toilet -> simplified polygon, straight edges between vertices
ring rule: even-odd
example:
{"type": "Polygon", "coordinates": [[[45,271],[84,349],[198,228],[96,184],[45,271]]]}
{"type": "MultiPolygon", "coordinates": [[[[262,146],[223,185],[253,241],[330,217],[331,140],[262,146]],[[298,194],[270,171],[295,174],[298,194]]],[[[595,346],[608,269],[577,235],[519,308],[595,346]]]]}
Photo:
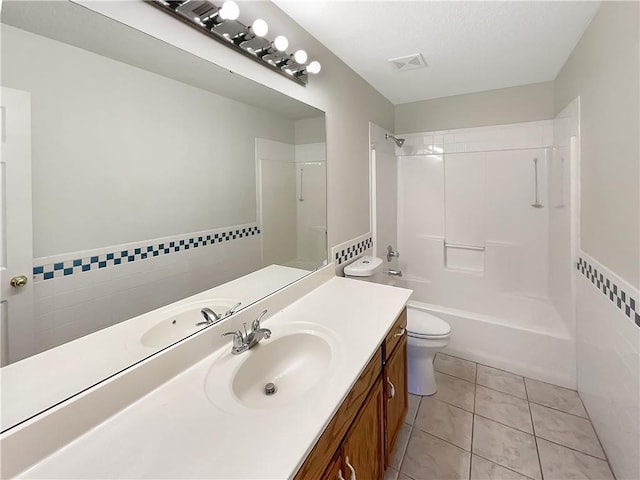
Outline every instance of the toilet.
{"type": "MultiPolygon", "coordinates": [[[[418,307],[408,304],[407,309],[407,342],[408,386],[409,393],[422,396],[435,394],[437,390],[433,363],[436,353],[448,345],[451,332],[451,327],[446,321],[418,307]]],[[[373,276],[382,269],[382,259],[369,256],[363,256],[344,268],[345,276],[363,279],[373,276]]]]}
{"type": "Polygon", "coordinates": [[[437,389],[433,363],[436,353],[448,345],[451,331],[450,324],[438,317],[418,308],[407,305],[407,339],[408,373],[408,392],[417,395],[432,395],[436,393],[437,389]]]}

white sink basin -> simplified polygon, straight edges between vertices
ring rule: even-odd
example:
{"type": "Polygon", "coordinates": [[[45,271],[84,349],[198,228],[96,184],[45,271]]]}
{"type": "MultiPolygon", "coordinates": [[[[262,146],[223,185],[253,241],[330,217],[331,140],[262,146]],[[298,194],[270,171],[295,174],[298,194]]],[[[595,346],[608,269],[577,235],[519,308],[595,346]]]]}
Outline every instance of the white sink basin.
{"type": "Polygon", "coordinates": [[[239,300],[229,299],[212,299],[193,303],[179,307],[168,313],[166,317],[150,328],[141,336],[140,341],[144,346],[156,348],[161,347],[165,347],[205,327],[206,325],[195,325],[204,320],[201,312],[202,308],[208,307],[219,315],[223,315],[230,308],[237,304],[239,300]]]}
{"type": "Polygon", "coordinates": [[[297,323],[273,327],[271,338],[263,340],[249,351],[236,355],[226,351],[214,362],[207,375],[205,387],[208,398],[216,405],[226,410],[247,409],[266,409],[277,408],[302,399],[316,388],[322,388],[322,383],[337,365],[338,349],[338,340],[331,331],[319,325],[303,323],[297,323]],[[267,383],[274,383],[276,392],[268,396],[264,391],[267,383]]]}

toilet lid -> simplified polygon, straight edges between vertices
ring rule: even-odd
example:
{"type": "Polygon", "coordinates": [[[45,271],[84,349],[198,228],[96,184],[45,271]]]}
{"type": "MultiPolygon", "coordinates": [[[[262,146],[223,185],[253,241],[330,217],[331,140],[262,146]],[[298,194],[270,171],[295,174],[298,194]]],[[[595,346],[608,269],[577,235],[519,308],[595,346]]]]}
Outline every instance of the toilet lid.
{"type": "Polygon", "coordinates": [[[446,336],[451,333],[451,328],[449,324],[443,320],[431,314],[424,311],[413,311],[409,308],[407,319],[407,330],[410,335],[424,337],[446,336]]]}

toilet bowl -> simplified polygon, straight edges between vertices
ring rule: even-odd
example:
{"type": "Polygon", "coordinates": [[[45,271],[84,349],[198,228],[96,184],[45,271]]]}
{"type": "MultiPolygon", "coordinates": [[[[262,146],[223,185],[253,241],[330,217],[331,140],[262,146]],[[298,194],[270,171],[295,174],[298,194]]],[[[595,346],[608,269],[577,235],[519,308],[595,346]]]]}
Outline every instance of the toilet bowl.
{"type": "MultiPolygon", "coordinates": [[[[429,313],[407,304],[407,354],[408,376],[408,392],[417,395],[434,395],[437,390],[433,364],[434,358],[437,352],[448,345],[451,331],[450,325],[445,321],[429,313]]],[[[379,257],[363,256],[344,268],[345,276],[355,278],[371,277],[381,270],[383,261],[379,257]]]]}
{"type": "Polygon", "coordinates": [[[437,390],[433,364],[435,354],[443,348],[448,345],[451,331],[450,325],[445,321],[427,312],[408,306],[407,311],[407,345],[408,367],[408,392],[417,395],[434,395],[437,390]]]}

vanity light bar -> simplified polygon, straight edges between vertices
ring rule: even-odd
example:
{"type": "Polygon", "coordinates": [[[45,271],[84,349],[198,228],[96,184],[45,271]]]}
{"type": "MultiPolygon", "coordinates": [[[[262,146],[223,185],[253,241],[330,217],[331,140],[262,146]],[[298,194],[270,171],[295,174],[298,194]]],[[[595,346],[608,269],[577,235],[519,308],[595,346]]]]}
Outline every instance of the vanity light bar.
{"type": "Polygon", "coordinates": [[[279,35],[272,41],[265,37],[268,32],[268,25],[263,19],[256,19],[251,26],[247,26],[237,20],[239,16],[239,6],[232,0],[228,0],[218,6],[208,1],[198,0],[150,0],[146,2],[157,8],[249,58],[303,86],[307,85],[309,74],[316,74],[320,72],[321,67],[319,62],[314,60],[308,63],[307,53],[299,48],[294,54],[287,53],[288,43],[286,37],[279,35]]]}

